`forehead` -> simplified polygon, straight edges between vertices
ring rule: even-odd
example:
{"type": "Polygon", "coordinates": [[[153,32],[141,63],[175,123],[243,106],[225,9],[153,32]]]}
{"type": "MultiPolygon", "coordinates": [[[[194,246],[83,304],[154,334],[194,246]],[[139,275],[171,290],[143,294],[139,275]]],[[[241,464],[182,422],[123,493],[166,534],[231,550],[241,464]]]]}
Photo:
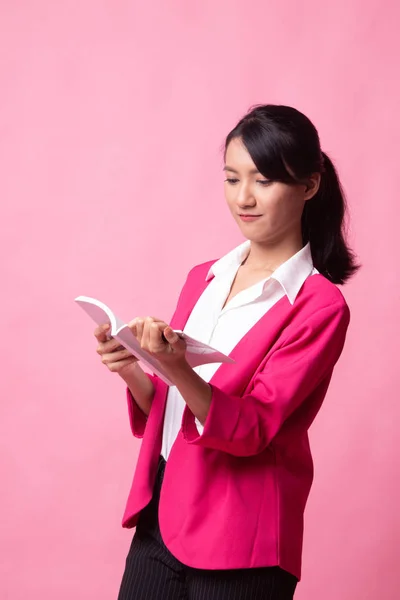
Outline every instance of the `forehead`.
{"type": "Polygon", "coordinates": [[[229,144],[226,150],[225,157],[225,167],[226,169],[230,168],[236,171],[246,171],[252,173],[259,173],[249,153],[240,138],[234,138],[229,144]]]}

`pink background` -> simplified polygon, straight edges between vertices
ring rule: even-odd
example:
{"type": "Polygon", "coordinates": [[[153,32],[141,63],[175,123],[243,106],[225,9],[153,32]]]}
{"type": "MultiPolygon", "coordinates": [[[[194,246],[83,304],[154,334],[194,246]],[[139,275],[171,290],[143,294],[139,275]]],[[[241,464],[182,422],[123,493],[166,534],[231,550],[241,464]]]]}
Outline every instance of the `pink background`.
{"type": "Polygon", "coordinates": [[[396,436],[400,417],[398,351],[399,330],[398,235],[399,206],[398,191],[399,89],[398,74],[400,12],[395,2],[342,0],[332,3],[310,0],[303,2],[220,0],[151,2],[99,1],[0,1],[0,188],[2,229],[0,238],[2,339],[0,425],[1,508],[0,597],[4,600],[115,599],[131,535],[119,525],[139,446],[129,433],[123,385],[98,362],[91,324],[72,300],[78,294],[94,295],[111,304],[123,318],[149,313],[168,319],[187,271],[194,263],[217,257],[241,240],[224,204],[220,147],[227,132],[252,103],[263,102],[290,103],[307,113],[319,128],[324,149],[337,161],[348,195],[352,214],[351,237],[365,268],[344,291],[354,314],[347,345],[323,409],[311,432],[317,474],[306,514],[303,580],[295,597],[299,600],[389,600],[398,599],[399,529],[399,463],[396,436]]]}

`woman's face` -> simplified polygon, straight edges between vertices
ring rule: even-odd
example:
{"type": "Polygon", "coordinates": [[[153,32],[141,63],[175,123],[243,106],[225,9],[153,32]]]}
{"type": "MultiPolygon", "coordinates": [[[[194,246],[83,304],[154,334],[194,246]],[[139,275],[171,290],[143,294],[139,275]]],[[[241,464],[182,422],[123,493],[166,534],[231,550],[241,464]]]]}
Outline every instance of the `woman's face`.
{"type": "Polygon", "coordinates": [[[309,184],[300,184],[290,185],[278,182],[271,182],[259,173],[251,157],[240,138],[235,138],[229,144],[226,151],[225,165],[224,169],[226,177],[225,186],[225,194],[228,205],[234,218],[245,237],[252,241],[260,243],[278,243],[301,233],[301,219],[305,202],[315,194],[319,185],[319,178],[318,174],[310,180],[309,184]]]}

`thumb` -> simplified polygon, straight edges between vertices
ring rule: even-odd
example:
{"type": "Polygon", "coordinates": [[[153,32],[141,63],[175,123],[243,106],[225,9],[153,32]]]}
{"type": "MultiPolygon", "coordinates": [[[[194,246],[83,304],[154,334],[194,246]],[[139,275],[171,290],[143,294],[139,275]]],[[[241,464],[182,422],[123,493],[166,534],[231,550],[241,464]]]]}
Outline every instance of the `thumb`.
{"type": "Polygon", "coordinates": [[[167,342],[172,345],[176,344],[180,339],[180,338],[177,333],[174,332],[172,328],[169,326],[164,329],[163,334],[167,342]]]}

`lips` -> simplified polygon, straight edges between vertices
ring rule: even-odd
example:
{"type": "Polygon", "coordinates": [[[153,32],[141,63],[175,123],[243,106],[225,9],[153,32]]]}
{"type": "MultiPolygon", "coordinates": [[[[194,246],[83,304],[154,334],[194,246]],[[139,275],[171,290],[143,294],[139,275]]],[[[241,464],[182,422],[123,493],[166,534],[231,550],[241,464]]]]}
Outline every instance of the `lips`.
{"type": "Polygon", "coordinates": [[[249,222],[254,221],[260,218],[262,216],[260,215],[243,214],[239,214],[239,216],[242,221],[249,222]]]}

